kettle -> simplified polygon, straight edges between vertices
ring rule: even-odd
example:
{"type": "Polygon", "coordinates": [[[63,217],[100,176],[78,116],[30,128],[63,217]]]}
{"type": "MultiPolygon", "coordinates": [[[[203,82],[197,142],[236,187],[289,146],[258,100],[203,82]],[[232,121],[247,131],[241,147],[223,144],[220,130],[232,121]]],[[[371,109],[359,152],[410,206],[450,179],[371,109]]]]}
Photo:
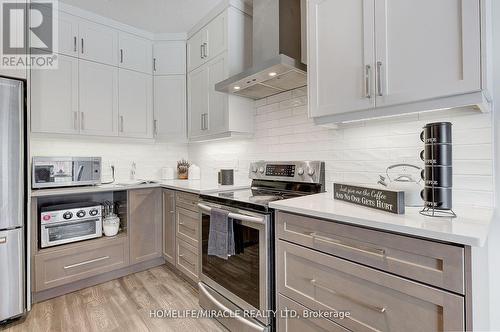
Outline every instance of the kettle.
{"type": "Polygon", "coordinates": [[[410,164],[396,164],[388,167],[386,170],[386,178],[380,174],[378,184],[388,188],[389,190],[400,191],[404,191],[405,202],[405,206],[412,207],[423,207],[423,201],[420,195],[422,188],[420,173],[423,168],[410,164]],[[396,174],[391,176],[389,172],[393,170],[397,170],[396,174]],[[409,171],[409,169],[415,169],[415,174],[409,171]]]}

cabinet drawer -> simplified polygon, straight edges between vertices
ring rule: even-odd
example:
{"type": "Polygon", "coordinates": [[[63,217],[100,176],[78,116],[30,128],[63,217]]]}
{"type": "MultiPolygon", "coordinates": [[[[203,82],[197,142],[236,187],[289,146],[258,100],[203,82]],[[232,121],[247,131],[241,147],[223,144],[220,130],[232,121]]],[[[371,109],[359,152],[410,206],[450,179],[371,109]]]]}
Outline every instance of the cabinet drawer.
{"type": "Polygon", "coordinates": [[[178,269],[191,279],[198,283],[199,267],[199,259],[198,252],[197,248],[180,239],[177,239],[177,254],[176,265],[178,269]]]}
{"type": "Polygon", "coordinates": [[[94,276],[114,270],[122,268],[128,265],[128,256],[127,249],[128,237],[121,237],[114,239],[102,239],[103,241],[85,244],[67,249],[63,249],[40,254],[35,256],[35,290],[37,292],[59,286],[94,276]]]}
{"type": "Polygon", "coordinates": [[[314,310],[334,310],[350,312],[350,316],[337,322],[343,326],[354,331],[464,331],[464,300],[462,296],[456,295],[335,257],[280,240],[278,240],[278,292],[314,310]]]}
{"type": "Polygon", "coordinates": [[[421,282],[459,293],[465,295],[464,278],[464,249],[460,247],[383,232],[285,213],[278,212],[278,219],[277,233],[279,238],[327,253],[354,261],[421,282]]]}
{"type": "Polygon", "coordinates": [[[335,323],[325,318],[322,319],[318,318],[304,318],[303,313],[310,310],[294,301],[287,298],[281,295],[278,295],[278,318],[277,327],[279,332],[302,332],[306,331],[317,332],[346,332],[350,331],[335,323]],[[294,318],[288,317],[284,314],[291,311],[296,311],[301,318],[294,318]]]}
{"type": "Polygon", "coordinates": [[[198,246],[199,226],[199,213],[195,212],[178,207],[176,209],[176,221],[177,225],[176,230],[177,237],[194,246],[198,246]]]}
{"type": "Polygon", "coordinates": [[[176,195],[176,205],[185,209],[190,210],[194,212],[198,212],[199,210],[197,205],[198,203],[198,195],[181,192],[177,192],[176,195]]]}

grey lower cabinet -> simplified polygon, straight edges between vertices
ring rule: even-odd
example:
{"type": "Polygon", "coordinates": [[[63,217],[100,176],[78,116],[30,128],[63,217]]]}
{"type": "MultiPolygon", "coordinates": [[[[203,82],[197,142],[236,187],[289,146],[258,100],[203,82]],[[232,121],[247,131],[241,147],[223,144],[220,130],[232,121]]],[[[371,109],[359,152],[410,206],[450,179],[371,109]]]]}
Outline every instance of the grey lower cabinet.
{"type": "Polygon", "coordinates": [[[158,188],[152,188],[148,189],[131,190],[128,195],[129,207],[129,221],[130,255],[130,263],[133,264],[151,260],[155,258],[162,257],[163,253],[162,236],[162,190],[158,188]]]}
{"type": "Polygon", "coordinates": [[[277,263],[277,301],[279,309],[292,308],[301,314],[305,311],[334,311],[350,313],[344,318],[302,319],[278,318],[278,331],[341,331],[345,329],[356,331],[465,331],[465,296],[461,294],[464,282],[463,249],[455,246],[391,234],[333,222],[278,212],[277,217],[277,263]]]}
{"type": "Polygon", "coordinates": [[[169,263],[175,266],[176,256],[176,220],[175,191],[163,189],[163,196],[163,255],[165,260],[169,263]]]}

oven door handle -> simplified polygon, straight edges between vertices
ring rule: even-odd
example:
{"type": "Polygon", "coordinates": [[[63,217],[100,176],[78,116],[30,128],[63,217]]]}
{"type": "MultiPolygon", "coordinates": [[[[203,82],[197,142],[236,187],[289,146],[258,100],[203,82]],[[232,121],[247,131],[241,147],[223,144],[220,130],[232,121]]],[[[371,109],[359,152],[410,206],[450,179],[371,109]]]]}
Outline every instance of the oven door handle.
{"type": "MultiPolygon", "coordinates": [[[[237,213],[229,212],[229,213],[228,217],[234,219],[265,225],[265,219],[264,217],[260,218],[237,213]]],[[[211,212],[212,208],[203,204],[199,203],[198,202],[198,207],[203,211],[207,213],[211,212]]]]}
{"type": "Polygon", "coordinates": [[[54,228],[62,226],[66,226],[73,225],[81,224],[91,222],[98,222],[102,219],[97,218],[93,218],[91,219],[84,219],[72,221],[63,221],[55,223],[47,224],[42,223],[42,228],[51,229],[49,228],[54,228]]]}

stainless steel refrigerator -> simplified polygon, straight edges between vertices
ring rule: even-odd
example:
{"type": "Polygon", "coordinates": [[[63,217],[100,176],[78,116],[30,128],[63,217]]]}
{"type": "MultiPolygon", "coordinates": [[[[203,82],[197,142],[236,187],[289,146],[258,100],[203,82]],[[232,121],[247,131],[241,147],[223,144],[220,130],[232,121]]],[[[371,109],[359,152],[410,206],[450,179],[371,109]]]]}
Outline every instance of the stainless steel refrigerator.
{"type": "Polygon", "coordinates": [[[10,318],[14,318],[23,314],[26,306],[25,239],[25,160],[24,89],[24,85],[22,81],[0,78],[0,322],[10,318]]]}

